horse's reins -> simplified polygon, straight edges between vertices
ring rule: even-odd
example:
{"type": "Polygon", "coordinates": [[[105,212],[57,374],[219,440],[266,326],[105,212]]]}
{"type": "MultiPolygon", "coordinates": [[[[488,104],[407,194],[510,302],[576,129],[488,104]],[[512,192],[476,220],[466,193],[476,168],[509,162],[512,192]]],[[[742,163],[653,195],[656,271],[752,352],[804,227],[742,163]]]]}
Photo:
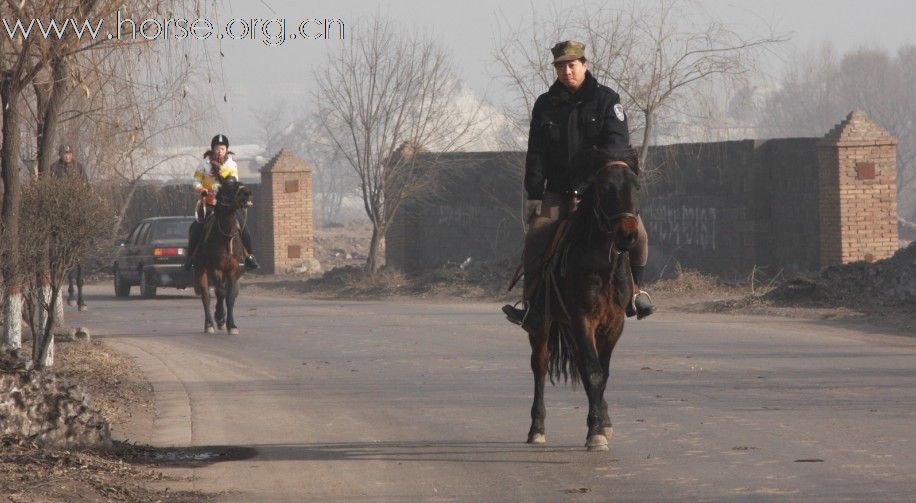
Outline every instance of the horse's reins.
{"type": "MultiPolygon", "coordinates": [[[[241,208],[238,199],[239,195],[237,190],[233,201],[234,205],[240,209],[244,215],[244,219],[242,219],[241,225],[238,226],[238,232],[240,236],[242,232],[247,225],[247,208],[241,208]]],[[[229,252],[232,253],[232,239],[235,235],[231,228],[227,234],[224,230],[218,218],[216,224],[220,233],[224,237],[229,238],[229,252]]],[[[222,201],[217,198],[216,205],[232,209],[233,204],[227,203],[222,201]]],[[[247,249],[246,252],[251,253],[247,249]]]]}
{"type": "MultiPolygon", "coordinates": [[[[615,231],[609,227],[616,221],[626,218],[637,219],[637,214],[632,212],[620,212],[609,217],[604,212],[601,208],[600,193],[598,190],[594,190],[594,198],[593,211],[598,221],[599,228],[606,234],[610,234],[615,231]]],[[[611,161],[605,166],[616,166],[625,167],[631,170],[630,165],[623,161],[611,161]]]]}

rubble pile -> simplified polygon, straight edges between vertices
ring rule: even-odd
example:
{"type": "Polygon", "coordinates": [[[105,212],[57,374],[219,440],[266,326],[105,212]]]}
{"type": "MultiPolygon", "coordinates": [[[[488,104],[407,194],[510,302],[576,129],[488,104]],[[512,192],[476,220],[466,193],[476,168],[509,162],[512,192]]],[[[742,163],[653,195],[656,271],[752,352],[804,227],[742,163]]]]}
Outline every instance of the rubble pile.
{"type": "Polygon", "coordinates": [[[8,353],[0,356],[0,437],[23,438],[43,445],[63,447],[111,445],[110,424],[90,404],[89,398],[80,386],[67,383],[51,374],[27,369],[23,361],[8,353]]]}
{"type": "Polygon", "coordinates": [[[767,294],[766,299],[781,303],[811,302],[817,304],[824,304],[852,306],[873,305],[897,306],[916,303],[916,243],[912,243],[908,247],[898,250],[892,257],[871,263],[861,262],[832,266],[825,268],[815,275],[790,279],[767,294]]]}

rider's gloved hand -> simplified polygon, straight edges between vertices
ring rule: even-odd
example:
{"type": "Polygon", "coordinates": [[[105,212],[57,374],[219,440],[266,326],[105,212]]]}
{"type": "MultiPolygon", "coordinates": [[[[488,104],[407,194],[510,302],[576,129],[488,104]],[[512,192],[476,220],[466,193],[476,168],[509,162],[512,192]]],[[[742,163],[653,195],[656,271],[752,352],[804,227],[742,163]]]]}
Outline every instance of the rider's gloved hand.
{"type": "Polygon", "coordinates": [[[525,212],[529,220],[539,215],[541,210],[542,200],[527,200],[526,205],[526,210],[525,212]]]}

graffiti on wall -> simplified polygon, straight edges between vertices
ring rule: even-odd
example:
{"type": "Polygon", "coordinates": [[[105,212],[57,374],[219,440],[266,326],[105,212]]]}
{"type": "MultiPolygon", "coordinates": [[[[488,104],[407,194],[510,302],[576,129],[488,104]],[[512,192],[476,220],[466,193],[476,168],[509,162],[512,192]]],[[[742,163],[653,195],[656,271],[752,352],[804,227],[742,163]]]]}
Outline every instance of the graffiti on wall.
{"type": "Polygon", "coordinates": [[[436,225],[440,227],[455,228],[471,228],[476,227],[484,216],[478,206],[464,205],[442,205],[435,208],[434,212],[436,225]]]}
{"type": "Polygon", "coordinates": [[[717,220],[716,208],[704,208],[683,206],[677,207],[672,207],[665,205],[653,205],[642,210],[641,214],[648,231],[651,242],[658,242],[662,244],[678,246],[696,246],[705,250],[715,250],[717,246],[716,240],[717,220]]]}

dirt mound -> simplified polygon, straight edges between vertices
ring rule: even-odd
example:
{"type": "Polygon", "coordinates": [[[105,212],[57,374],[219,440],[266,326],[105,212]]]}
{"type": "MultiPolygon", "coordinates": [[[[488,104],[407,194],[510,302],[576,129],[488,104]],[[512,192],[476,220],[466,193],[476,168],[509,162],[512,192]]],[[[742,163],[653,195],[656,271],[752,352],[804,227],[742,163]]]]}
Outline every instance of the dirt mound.
{"type": "Polygon", "coordinates": [[[511,261],[489,262],[476,262],[471,260],[460,264],[449,263],[439,268],[414,275],[408,275],[394,269],[383,268],[375,275],[368,274],[362,266],[349,265],[332,269],[320,277],[305,279],[292,278],[253,282],[250,286],[272,290],[281,290],[339,298],[380,298],[394,296],[414,296],[423,297],[446,296],[480,300],[506,297],[506,288],[515,269],[511,261]]]}
{"type": "Polygon", "coordinates": [[[60,447],[87,446],[105,446],[111,443],[110,425],[97,410],[92,408],[89,398],[81,386],[68,383],[49,373],[27,370],[22,361],[7,353],[0,362],[0,436],[24,439],[44,445],[60,447]]]}
{"type": "Polygon", "coordinates": [[[892,257],[872,263],[858,262],[828,267],[814,275],[789,279],[765,295],[763,299],[779,304],[805,304],[856,307],[873,306],[896,306],[916,304],[916,243],[899,250],[892,257]]]}

